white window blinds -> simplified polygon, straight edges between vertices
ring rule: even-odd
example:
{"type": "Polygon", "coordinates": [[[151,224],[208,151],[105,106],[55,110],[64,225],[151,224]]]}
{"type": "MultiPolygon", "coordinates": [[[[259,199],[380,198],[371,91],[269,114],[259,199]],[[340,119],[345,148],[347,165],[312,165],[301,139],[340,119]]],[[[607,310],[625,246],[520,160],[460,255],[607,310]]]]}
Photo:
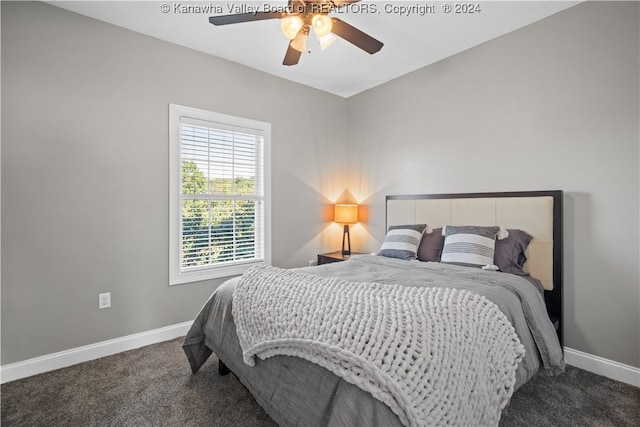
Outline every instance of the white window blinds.
{"type": "MultiPolygon", "coordinates": [[[[177,241],[179,249],[172,281],[178,283],[240,273],[253,263],[265,261],[265,147],[267,136],[264,127],[247,122],[250,127],[238,125],[243,119],[230,120],[229,116],[206,114],[194,114],[193,108],[186,111],[179,111],[175,120],[179,160],[179,213],[177,221],[177,241]]],[[[186,107],[173,106],[178,109],[186,107]]]]}

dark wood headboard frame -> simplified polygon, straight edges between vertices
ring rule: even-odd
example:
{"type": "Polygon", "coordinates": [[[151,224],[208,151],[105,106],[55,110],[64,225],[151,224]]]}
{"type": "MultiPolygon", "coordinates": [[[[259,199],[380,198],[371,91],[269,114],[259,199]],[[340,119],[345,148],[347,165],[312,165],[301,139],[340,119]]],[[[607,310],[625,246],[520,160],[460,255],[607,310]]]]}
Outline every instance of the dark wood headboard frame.
{"type": "Polygon", "coordinates": [[[551,196],[553,199],[553,291],[544,291],[545,301],[548,313],[557,331],[561,347],[563,346],[563,299],[562,301],[563,287],[563,193],[560,189],[550,191],[529,191],[507,192],[463,193],[441,194],[399,195],[390,195],[386,196],[385,207],[385,225],[388,221],[387,205],[389,200],[447,199],[482,198],[535,197],[551,196]]]}

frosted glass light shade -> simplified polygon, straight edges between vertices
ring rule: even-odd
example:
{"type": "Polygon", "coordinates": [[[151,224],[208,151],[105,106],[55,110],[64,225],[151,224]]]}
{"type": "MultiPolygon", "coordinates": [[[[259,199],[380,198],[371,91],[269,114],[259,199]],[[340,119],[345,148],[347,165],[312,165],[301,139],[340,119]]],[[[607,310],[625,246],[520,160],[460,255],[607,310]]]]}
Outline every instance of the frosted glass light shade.
{"type": "Polygon", "coordinates": [[[321,49],[322,50],[324,50],[332,44],[336,39],[336,37],[332,34],[327,34],[326,36],[318,37],[320,43],[321,49]]]}
{"type": "Polygon", "coordinates": [[[290,46],[294,49],[299,51],[300,52],[304,52],[307,48],[308,29],[306,32],[304,28],[303,29],[299,31],[295,38],[290,42],[290,46]]]}
{"type": "Polygon", "coordinates": [[[298,16],[287,16],[281,19],[281,28],[284,35],[291,40],[295,38],[302,27],[303,23],[302,19],[298,16]]]}
{"type": "Polygon", "coordinates": [[[334,212],[334,222],[338,223],[347,224],[354,224],[358,222],[358,205],[352,204],[336,204],[334,212]]]}
{"type": "Polygon", "coordinates": [[[332,29],[332,22],[331,18],[326,15],[317,14],[312,17],[312,24],[315,33],[318,38],[328,35],[332,29]]]}

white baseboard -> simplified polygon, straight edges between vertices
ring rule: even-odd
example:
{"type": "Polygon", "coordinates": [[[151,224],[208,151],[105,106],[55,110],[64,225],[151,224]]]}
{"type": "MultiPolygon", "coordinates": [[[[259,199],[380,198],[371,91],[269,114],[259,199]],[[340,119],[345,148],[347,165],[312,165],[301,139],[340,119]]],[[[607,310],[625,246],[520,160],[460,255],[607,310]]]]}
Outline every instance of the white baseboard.
{"type": "MultiPolygon", "coordinates": [[[[149,345],[169,340],[186,335],[193,321],[190,321],[140,333],[101,342],[6,365],[0,366],[0,384],[84,362],[149,345]]],[[[622,382],[635,386],[640,388],[640,369],[632,366],[613,361],[577,350],[565,347],[564,351],[567,364],[622,382]]]]}
{"type": "Polygon", "coordinates": [[[635,367],[617,362],[570,348],[564,347],[564,351],[566,363],[573,366],[619,381],[638,387],[640,387],[640,368],[635,367]]]}
{"type": "Polygon", "coordinates": [[[75,348],[27,360],[0,366],[0,384],[42,373],[130,350],[144,346],[169,340],[186,335],[193,321],[191,321],[130,335],[85,346],[75,348]]]}

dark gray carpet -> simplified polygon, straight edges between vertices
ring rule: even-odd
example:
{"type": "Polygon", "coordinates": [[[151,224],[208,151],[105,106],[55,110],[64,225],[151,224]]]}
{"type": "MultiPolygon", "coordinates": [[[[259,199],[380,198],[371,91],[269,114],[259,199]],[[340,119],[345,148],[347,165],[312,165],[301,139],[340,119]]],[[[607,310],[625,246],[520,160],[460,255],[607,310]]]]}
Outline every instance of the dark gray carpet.
{"type": "MultiPolygon", "coordinates": [[[[197,374],[192,375],[181,347],[182,338],[126,352],[1,385],[1,423],[3,427],[20,426],[226,426],[233,427],[276,426],[233,375],[219,376],[217,372],[217,360],[214,355],[197,374]]],[[[558,377],[537,376],[515,393],[500,422],[500,426],[640,426],[640,389],[604,378],[570,366],[566,373],[558,377]]]]}

